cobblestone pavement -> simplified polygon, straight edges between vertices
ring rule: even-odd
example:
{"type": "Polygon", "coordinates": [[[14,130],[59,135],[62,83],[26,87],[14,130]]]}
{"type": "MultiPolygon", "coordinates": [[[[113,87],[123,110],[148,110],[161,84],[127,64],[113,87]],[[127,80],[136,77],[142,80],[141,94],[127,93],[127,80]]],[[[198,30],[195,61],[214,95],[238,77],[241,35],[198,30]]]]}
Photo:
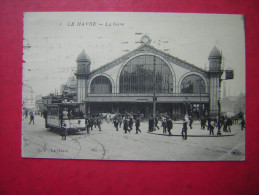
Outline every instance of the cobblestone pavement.
{"type": "Polygon", "coordinates": [[[44,127],[44,118],[37,116],[35,118],[35,125],[28,124],[28,119],[23,119],[22,146],[22,156],[32,158],[51,158],[74,159],[92,159],[115,160],[143,160],[168,161],[172,160],[177,161],[188,161],[192,160],[196,161],[233,160],[245,160],[245,130],[241,131],[239,125],[233,125],[231,129],[231,133],[222,132],[222,136],[217,136],[217,129],[214,136],[210,135],[208,130],[201,130],[199,121],[195,121],[193,125],[193,129],[188,129],[188,140],[183,140],[181,136],[181,131],[182,125],[180,121],[175,123],[172,132],[173,136],[163,135],[161,128],[151,133],[147,133],[148,125],[146,121],[142,122],[140,128],[142,132],[136,135],[135,127],[130,133],[125,134],[121,127],[117,132],[112,124],[104,122],[102,125],[102,131],[95,129],[88,134],[85,131],[77,135],[71,135],[67,136],[67,140],[62,140],[59,134],[51,132],[44,127]]]}

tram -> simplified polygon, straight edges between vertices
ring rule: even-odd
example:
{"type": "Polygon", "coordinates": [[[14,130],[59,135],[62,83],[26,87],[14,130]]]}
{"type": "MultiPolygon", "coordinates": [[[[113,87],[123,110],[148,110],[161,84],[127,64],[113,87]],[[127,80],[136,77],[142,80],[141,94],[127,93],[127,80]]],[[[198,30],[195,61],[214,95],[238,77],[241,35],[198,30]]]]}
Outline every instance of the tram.
{"type": "Polygon", "coordinates": [[[82,110],[81,109],[81,105],[83,104],[77,103],[56,103],[58,104],[53,104],[47,105],[47,115],[45,118],[45,127],[55,131],[61,131],[66,129],[68,133],[72,133],[80,131],[85,131],[86,129],[84,114],[82,110]]]}

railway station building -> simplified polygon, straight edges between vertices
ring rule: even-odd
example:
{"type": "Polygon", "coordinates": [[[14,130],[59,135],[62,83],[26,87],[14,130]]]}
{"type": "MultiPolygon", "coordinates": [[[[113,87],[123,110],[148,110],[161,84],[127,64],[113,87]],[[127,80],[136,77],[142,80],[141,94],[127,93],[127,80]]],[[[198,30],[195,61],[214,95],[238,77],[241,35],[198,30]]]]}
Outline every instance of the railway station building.
{"type": "Polygon", "coordinates": [[[219,79],[221,75],[221,62],[222,56],[218,49],[215,47],[208,53],[209,69],[205,70],[160,50],[152,46],[151,39],[147,36],[143,36],[141,40],[141,46],[96,69],[91,72],[91,60],[84,50],[77,58],[77,70],[75,74],[77,79],[77,102],[84,103],[87,114],[93,114],[102,112],[117,113],[123,113],[127,112],[140,113],[147,117],[152,114],[153,106],[153,101],[156,101],[156,112],[161,113],[166,113],[180,117],[187,113],[192,113],[196,116],[217,114],[218,110],[218,102],[220,95],[219,79]]]}

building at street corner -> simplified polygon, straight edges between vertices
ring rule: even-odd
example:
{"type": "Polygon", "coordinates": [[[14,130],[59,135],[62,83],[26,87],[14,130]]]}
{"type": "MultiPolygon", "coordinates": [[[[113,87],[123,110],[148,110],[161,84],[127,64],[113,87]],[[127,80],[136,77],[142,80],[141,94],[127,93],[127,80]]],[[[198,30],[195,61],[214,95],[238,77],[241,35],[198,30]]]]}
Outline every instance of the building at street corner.
{"type": "Polygon", "coordinates": [[[28,84],[23,84],[23,92],[22,96],[23,102],[23,110],[30,111],[35,111],[36,107],[35,102],[36,101],[35,94],[31,86],[27,85],[28,84]]]}
{"type": "Polygon", "coordinates": [[[218,112],[218,101],[220,96],[219,83],[219,78],[222,74],[221,67],[221,63],[222,55],[215,46],[208,55],[209,65],[209,70],[207,71],[196,66],[155,48],[151,44],[151,39],[146,35],[141,38],[142,45],[134,50],[106,64],[95,70],[91,71],[91,60],[84,50],[77,58],[77,70],[75,74],[77,79],[77,94],[78,102],[84,102],[88,113],[93,114],[101,112],[126,113],[124,112],[143,113],[146,117],[152,114],[153,104],[154,99],[156,102],[156,111],[159,113],[169,113],[173,115],[181,117],[187,112],[191,112],[198,117],[202,114],[205,115],[216,115],[218,112]]]}

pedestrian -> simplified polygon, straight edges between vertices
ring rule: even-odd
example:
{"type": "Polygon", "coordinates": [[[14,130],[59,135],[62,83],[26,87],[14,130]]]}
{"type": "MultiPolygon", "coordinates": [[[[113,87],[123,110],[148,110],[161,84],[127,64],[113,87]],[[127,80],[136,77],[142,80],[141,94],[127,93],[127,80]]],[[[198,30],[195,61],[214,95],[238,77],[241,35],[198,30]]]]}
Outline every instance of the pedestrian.
{"type": "Polygon", "coordinates": [[[119,123],[117,119],[115,118],[113,122],[114,126],[116,129],[116,131],[118,131],[118,127],[119,123]]]}
{"type": "Polygon", "coordinates": [[[128,128],[128,121],[126,117],[125,116],[123,123],[123,128],[126,134],[128,130],[130,133],[130,130],[128,128]]]}
{"type": "Polygon", "coordinates": [[[93,116],[90,116],[89,121],[89,129],[91,129],[91,132],[93,130],[94,120],[93,116]]]}
{"type": "Polygon", "coordinates": [[[206,123],[207,121],[207,130],[209,130],[209,125],[211,118],[207,117],[206,121],[205,119],[205,125],[206,123]]]}
{"type": "Polygon", "coordinates": [[[203,122],[203,117],[201,117],[200,120],[201,129],[203,129],[203,125],[204,127],[203,122]]]}
{"type": "Polygon", "coordinates": [[[48,114],[47,110],[44,110],[43,113],[43,117],[45,120],[45,128],[48,128],[47,122],[47,118],[48,114]]]}
{"type": "Polygon", "coordinates": [[[141,134],[141,130],[139,129],[140,125],[140,121],[139,116],[136,120],[135,127],[136,125],[136,133],[137,135],[139,131],[141,134]]]}
{"type": "Polygon", "coordinates": [[[85,122],[87,133],[87,134],[91,133],[89,132],[90,128],[90,120],[91,119],[87,118],[86,117],[85,122]]]}
{"type": "Polygon", "coordinates": [[[132,130],[133,126],[133,116],[130,116],[129,120],[129,124],[130,132],[132,130]]]}
{"type": "Polygon", "coordinates": [[[193,120],[191,116],[189,116],[189,126],[191,130],[192,128],[193,120]]]}
{"type": "Polygon", "coordinates": [[[227,120],[225,118],[223,121],[223,131],[226,132],[227,132],[227,120]]]}
{"type": "Polygon", "coordinates": [[[119,126],[121,129],[122,121],[122,117],[119,113],[118,118],[119,126]]]}
{"type": "Polygon", "coordinates": [[[32,112],[30,115],[30,120],[29,124],[31,124],[32,121],[34,126],[34,116],[32,112]]]}
{"type": "Polygon", "coordinates": [[[149,124],[148,131],[151,132],[153,131],[153,128],[154,122],[152,114],[151,117],[149,119],[149,124]]]}
{"type": "Polygon", "coordinates": [[[201,122],[202,129],[205,130],[206,122],[206,118],[204,117],[202,117],[201,122]]]}
{"type": "Polygon", "coordinates": [[[213,127],[212,122],[213,121],[209,120],[209,131],[210,131],[209,135],[214,135],[214,125],[213,127]]]}
{"type": "Polygon", "coordinates": [[[61,132],[62,140],[66,140],[67,132],[67,126],[65,122],[62,122],[62,127],[61,132]]]}
{"type": "Polygon", "coordinates": [[[94,123],[94,128],[96,128],[97,124],[97,118],[98,117],[94,116],[94,121],[93,125],[94,123]]]}
{"type": "Polygon", "coordinates": [[[232,120],[228,117],[226,123],[228,130],[228,132],[232,132],[231,131],[232,120]]]}
{"type": "Polygon", "coordinates": [[[168,119],[164,118],[162,120],[163,134],[166,134],[167,130],[166,131],[167,127],[167,120],[168,119]]]}
{"type": "Polygon", "coordinates": [[[172,121],[170,117],[168,117],[166,127],[167,125],[167,129],[169,133],[169,137],[170,136],[172,135],[171,131],[173,127],[173,125],[172,121]]]}
{"type": "Polygon", "coordinates": [[[241,127],[241,129],[242,131],[244,127],[245,129],[245,122],[244,118],[242,118],[240,123],[241,127]]]}
{"type": "Polygon", "coordinates": [[[183,125],[182,132],[182,136],[184,140],[187,140],[187,123],[185,119],[183,119],[183,125]]]}
{"type": "Polygon", "coordinates": [[[102,122],[100,117],[97,117],[96,124],[99,129],[100,132],[101,130],[101,126],[102,122]]]}
{"type": "Polygon", "coordinates": [[[155,117],[155,126],[157,129],[161,129],[158,127],[158,117],[155,117]]]}

